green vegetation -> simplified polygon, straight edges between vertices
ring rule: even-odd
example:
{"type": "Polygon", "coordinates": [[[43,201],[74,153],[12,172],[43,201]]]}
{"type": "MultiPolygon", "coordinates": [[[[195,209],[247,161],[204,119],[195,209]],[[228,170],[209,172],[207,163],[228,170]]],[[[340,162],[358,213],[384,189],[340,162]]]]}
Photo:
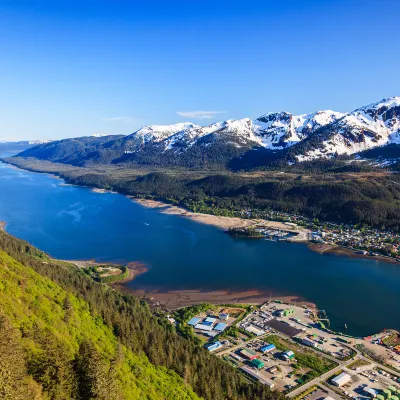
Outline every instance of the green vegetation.
{"type": "Polygon", "coordinates": [[[239,399],[270,399],[280,397],[259,384],[250,385],[228,364],[182,337],[177,335],[173,326],[164,318],[158,318],[151,314],[147,304],[132,296],[118,293],[106,285],[95,282],[79,269],[65,262],[55,262],[26,242],[14,238],[0,231],[0,307],[1,313],[0,332],[0,397],[6,399],[108,399],[111,392],[115,399],[194,399],[198,396],[212,400],[239,399]]]}
{"type": "Polygon", "coordinates": [[[306,396],[312,393],[318,389],[317,385],[313,385],[315,386],[312,386],[293,398],[295,400],[300,400],[304,398],[306,396]]]}
{"type": "Polygon", "coordinates": [[[83,269],[83,271],[93,279],[98,282],[107,283],[111,283],[127,278],[129,274],[128,268],[125,266],[116,266],[100,265],[95,266],[91,266],[83,269]]]}
{"type": "Polygon", "coordinates": [[[106,326],[100,318],[91,314],[89,304],[64,290],[58,285],[21,264],[0,250],[0,398],[5,399],[110,399],[110,393],[114,393],[116,399],[161,399],[166,398],[194,399],[198,398],[177,374],[162,367],[156,367],[150,363],[145,355],[136,355],[125,346],[121,345],[110,328],[106,326]]]}
{"type": "Polygon", "coordinates": [[[338,364],[323,356],[311,350],[306,350],[292,342],[275,335],[271,335],[263,339],[267,342],[275,345],[277,349],[281,351],[290,350],[294,351],[297,362],[291,365],[296,370],[299,377],[299,382],[303,384],[327,372],[337,366],[338,364]],[[305,374],[301,373],[301,369],[309,369],[305,374]]]}

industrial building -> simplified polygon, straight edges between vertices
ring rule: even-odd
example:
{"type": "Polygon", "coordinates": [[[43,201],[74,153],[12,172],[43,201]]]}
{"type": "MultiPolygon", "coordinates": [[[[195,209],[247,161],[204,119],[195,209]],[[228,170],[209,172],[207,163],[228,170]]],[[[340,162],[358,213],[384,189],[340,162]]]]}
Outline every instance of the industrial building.
{"type": "Polygon", "coordinates": [[[275,385],[272,381],[269,380],[262,377],[263,376],[258,375],[258,373],[252,369],[246,366],[242,366],[244,367],[240,367],[240,371],[241,371],[247,375],[258,381],[262,384],[269,387],[271,389],[273,389],[275,385]]]}
{"type": "Polygon", "coordinates": [[[200,322],[201,318],[195,317],[193,317],[187,324],[191,326],[195,326],[196,325],[200,322]]]}
{"type": "Polygon", "coordinates": [[[257,369],[261,369],[265,366],[264,362],[261,362],[263,361],[257,359],[253,359],[251,362],[252,366],[253,366],[257,369]]]}
{"type": "Polygon", "coordinates": [[[218,320],[215,318],[211,317],[207,317],[206,319],[205,317],[204,323],[210,324],[212,325],[218,320]]]}
{"type": "Polygon", "coordinates": [[[314,341],[306,337],[302,339],[302,344],[306,345],[307,346],[317,348],[319,347],[317,343],[314,341]]]}
{"type": "Polygon", "coordinates": [[[375,390],[371,388],[367,387],[366,386],[363,390],[368,397],[375,398],[378,394],[379,393],[375,390]]]}
{"type": "Polygon", "coordinates": [[[251,361],[259,357],[258,356],[253,350],[244,348],[240,350],[240,354],[245,358],[251,361]]]}
{"type": "Polygon", "coordinates": [[[220,348],[221,346],[222,348],[222,344],[218,341],[216,342],[207,344],[204,346],[207,350],[211,352],[216,350],[220,348]]]}
{"type": "Polygon", "coordinates": [[[195,326],[196,329],[204,331],[211,331],[213,330],[213,326],[202,323],[200,323],[195,326]]]}
{"type": "Polygon", "coordinates": [[[257,336],[259,336],[265,333],[265,331],[257,328],[255,326],[251,325],[247,327],[246,326],[245,330],[251,333],[253,333],[257,336]]]}
{"type": "Polygon", "coordinates": [[[222,320],[229,320],[229,314],[227,313],[220,313],[219,315],[219,319],[222,320]]]}
{"type": "Polygon", "coordinates": [[[293,351],[289,350],[282,353],[282,358],[286,360],[290,360],[294,359],[295,355],[293,351]]]}
{"type": "Polygon", "coordinates": [[[225,330],[227,326],[227,324],[223,323],[218,323],[214,328],[214,330],[219,331],[221,332],[225,330]]]}
{"type": "Polygon", "coordinates": [[[351,376],[348,374],[343,372],[339,375],[335,377],[331,380],[331,382],[334,386],[341,387],[345,385],[351,381],[351,376]]]}
{"type": "Polygon", "coordinates": [[[275,350],[276,348],[277,347],[273,344],[267,344],[263,346],[259,349],[262,353],[266,354],[264,353],[269,353],[275,350]]]}

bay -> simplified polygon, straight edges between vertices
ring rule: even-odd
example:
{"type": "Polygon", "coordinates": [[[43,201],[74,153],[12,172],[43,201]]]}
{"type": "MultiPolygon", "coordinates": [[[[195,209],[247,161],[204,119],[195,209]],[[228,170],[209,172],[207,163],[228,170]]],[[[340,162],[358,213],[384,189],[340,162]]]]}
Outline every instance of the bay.
{"type": "Polygon", "coordinates": [[[6,230],[11,234],[26,240],[54,257],[62,259],[94,259],[101,262],[114,261],[122,262],[140,261],[149,266],[149,271],[128,284],[134,289],[143,288],[163,291],[184,289],[243,291],[256,289],[268,293],[297,296],[317,304],[319,308],[327,311],[333,329],[343,330],[344,323],[348,325],[348,333],[355,335],[368,335],[386,328],[400,329],[400,266],[368,259],[351,258],[317,254],[301,244],[233,238],[215,227],[200,224],[178,216],[163,214],[153,209],[146,208],[118,194],[94,192],[90,189],[65,185],[63,181],[47,175],[24,171],[5,164],[0,164],[0,219],[7,222],[6,230]]]}

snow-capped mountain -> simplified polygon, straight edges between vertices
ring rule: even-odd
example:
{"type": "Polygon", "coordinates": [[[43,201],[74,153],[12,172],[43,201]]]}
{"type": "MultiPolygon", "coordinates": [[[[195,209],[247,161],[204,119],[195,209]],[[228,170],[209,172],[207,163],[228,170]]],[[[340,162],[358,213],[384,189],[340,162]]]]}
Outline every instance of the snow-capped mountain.
{"type": "Polygon", "coordinates": [[[337,121],[327,125],[325,129],[317,131],[314,138],[308,140],[314,139],[315,143],[311,149],[296,155],[297,160],[301,161],[315,159],[323,157],[329,157],[336,154],[340,155],[345,154],[354,154],[374,147],[386,145],[392,143],[400,143],[400,97],[392,97],[360,108],[352,112],[345,115],[337,121]]]}
{"type": "Polygon", "coordinates": [[[254,131],[261,139],[260,143],[263,147],[271,149],[282,149],[295,144],[306,138],[318,129],[335,121],[344,116],[344,114],[328,110],[324,110],[313,113],[295,116],[287,112],[273,113],[269,113],[257,118],[254,122],[254,131]]]}
{"type": "Polygon", "coordinates": [[[112,136],[70,139],[37,146],[25,152],[24,156],[30,156],[64,162],[69,160],[78,165],[84,165],[92,163],[119,163],[198,166],[213,164],[225,164],[246,154],[246,160],[256,155],[260,166],[260,154],[265,158],[265,164],[272,153],[275,160],[296,162],[356,153],[379,146],[396,143],[400,144],[400,97],[393,97],[357,109],[349,113],[342,113],[329,110],[318,111],[310,114],[294,115],[287,112],[267,113],[253,120],[249,118],[219,122],[204,126],[199,126],[189,122],[167,125],[154,125],[146,126],[127,136],[112,136]],[[79,151],[69,154],[76,145],[79,151]],[[256,149],[264,149],[263,153],[254,153],[256,149]],[[79,139],[85,144],[79,146],[79,139]]]}

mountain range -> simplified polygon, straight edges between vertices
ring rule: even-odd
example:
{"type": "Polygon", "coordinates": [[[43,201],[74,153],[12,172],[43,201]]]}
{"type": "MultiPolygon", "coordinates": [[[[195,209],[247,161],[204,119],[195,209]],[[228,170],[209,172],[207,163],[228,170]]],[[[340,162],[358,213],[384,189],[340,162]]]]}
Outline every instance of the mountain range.
{"type": "Polygon", "coordinates": [[[253,120],[248,118],[219,122],[206,126],[199,126],[189,122],[170,125],[154,125],[146,126],[129,135],[92,136],[60,140],[36,145],[22,152],[18,155],[77,165],[105,164],[174,165],[190,167],[202,167],[212,165],[237,165],[244,168],[251,165],[267,165],[273,162],[293,163],[353,155],[368,150],[388,145],[396,146],[400,144],[400,97],[391,97],[378,102],[361,107],[349,113],[344,113],[326,110],[296,116],[288,112],[275,112],[265,114],[253,120]]]}

